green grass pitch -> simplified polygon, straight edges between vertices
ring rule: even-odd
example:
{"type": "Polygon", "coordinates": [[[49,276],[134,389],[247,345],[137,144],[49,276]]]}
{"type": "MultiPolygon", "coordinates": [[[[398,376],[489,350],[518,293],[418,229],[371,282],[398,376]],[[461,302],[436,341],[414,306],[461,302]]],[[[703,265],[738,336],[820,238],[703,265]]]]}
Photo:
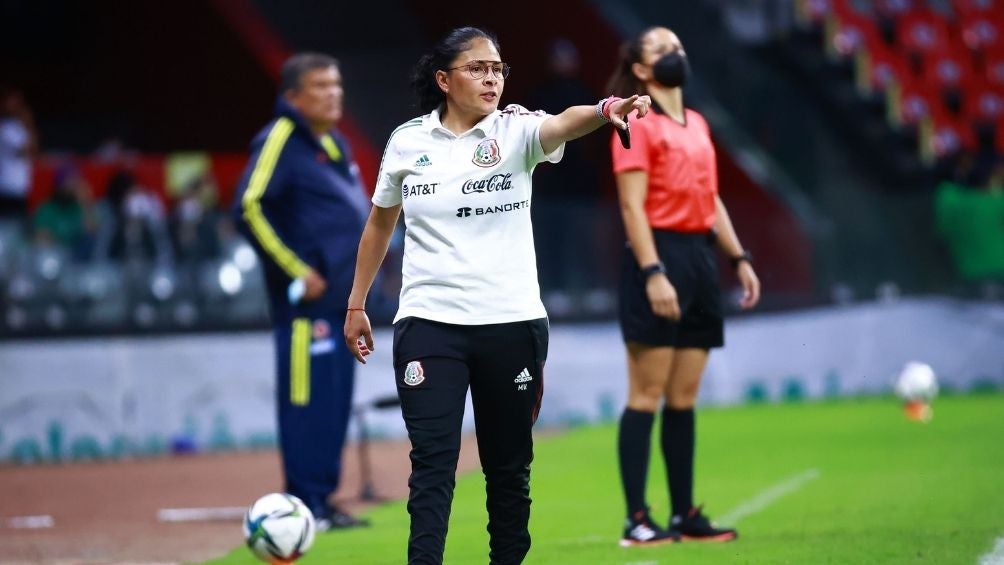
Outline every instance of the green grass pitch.
{"type": "MultiPolygon", "coordinates": [[[[927,424],[906,421],[896,400],[889,398],[699,410],[696,497],[711,517],[738,516],[739,541],[725,544],[684,543],[658,547],[625,549],[617,546],[624,512],[615,455],[616,428],[613,424],[576,429],[537,440],[532,479],[531,549],[526,564],[600,564],[641,565],[697,563],[956,563],[975,564],[1004,534],[1004,394],[943,397],[934,403],[934,420],[927,424]],[[771,488],[795,477],[789,492],[770,501],[771,488]]],[[[404,564],[409,521],[403,501],[369,511],[373,528],[321,534],[301,564],[404,564]]],[[[458,480],[444,563],[455,565],[488,563],[483,477],[476,472],[458,480]]],[[[648,494],[654,517],[664,522],[669,509],[662,460],[653,457],[648,494]]],[[[241,546],[213,565],[252,563],[251,554],[241,546]]],[[[654,432],[653,455],[659,454],[654,432]]]]}

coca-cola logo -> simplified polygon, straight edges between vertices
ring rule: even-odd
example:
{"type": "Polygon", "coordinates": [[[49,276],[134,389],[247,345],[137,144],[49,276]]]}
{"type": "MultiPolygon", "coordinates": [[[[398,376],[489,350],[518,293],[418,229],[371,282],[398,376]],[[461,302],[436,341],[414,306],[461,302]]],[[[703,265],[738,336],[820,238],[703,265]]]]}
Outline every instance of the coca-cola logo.
{"type": "Polygon", "coordinates": [[[465,194],[493,192],[498,192],[512,189],[512,180],[511,182],[512,173],[499,173],[486,178],[476,180],[470,179],[464,182],[462,186],[462,193],[465,194]]]}

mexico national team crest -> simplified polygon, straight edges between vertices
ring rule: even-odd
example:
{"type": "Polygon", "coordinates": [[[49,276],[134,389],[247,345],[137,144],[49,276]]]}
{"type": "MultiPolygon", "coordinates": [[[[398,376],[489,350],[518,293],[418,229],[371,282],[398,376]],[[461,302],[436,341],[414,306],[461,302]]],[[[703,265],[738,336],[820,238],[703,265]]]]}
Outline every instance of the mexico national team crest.
{"type": "Polygon", "coordinates": [[[404,383],[410,386],[416,386],[425,380],[423,367],[420,361],[412,361],[408,363],[404,372],[404,383]]]}
{"type": "Polygon", "coordinates": [[[501,159],[499,146],[494,138],[487,138],[479,143],[475,150],[473,159],[473,163],[481,167],[490,167],[496,165],[501,159]]]}

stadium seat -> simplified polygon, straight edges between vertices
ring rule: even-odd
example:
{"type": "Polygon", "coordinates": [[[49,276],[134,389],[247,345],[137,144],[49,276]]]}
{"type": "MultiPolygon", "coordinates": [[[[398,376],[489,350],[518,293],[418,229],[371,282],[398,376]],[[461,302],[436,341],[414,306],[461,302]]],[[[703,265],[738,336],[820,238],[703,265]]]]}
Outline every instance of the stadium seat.
{"type": "Polygon", "coordinates": [[[916,10],[919,6],[920,2],[916,0],[876,0],[873,5],[877,16],[897,19],[916,10]]]}
{"type": "Polygon", "coordinates": [[[969,53],[956,49],[947,48],[928,54],[924,59],[921,73],[924,81],[928,86],[937,91],[942,91],[947,88],[963,89],[964,85],[973,83],[976,77],[976,73],[969,53]]]}
{"type": "Polygon", "coordinates": [[[899,81],[887,92],[889,108],[888,118],[893,125],[898,127],[918,125],[922,120],[930,117],[933,112],[940,110],[941,102],[937,94],[924,84],[915,80],[908,79],[899,81]]]}
{"type": "Polygon", "coordinates": [[[1004,87],[1004,48],[986,53],[984,57],[984,78],[987,83],[996,87],[1004,87]]]}
{"type": "Polygon", "coordinates": [[[952,4],[954,10],[960,18],[964,18],[982,14],[987,15],[996,13],[997,14],[1004,12],[1004,1],[1000,0],[953,0],[952,4]]]}
{"type": "Polygon", "coordinates": [[[932,163],[956,156],[961,152],[974,152],[978,145],[974,131],[963,119],[939,108],[934,108],[929,118],[924,121],[918,141],[920,157],[926,162],[932,163]]]}
{"type": "Polygon", "coordinates": [[[876,23],[869,14],[863,13],[841,2],[835,2],[833,12],[826,18],[826,27],[824,35],[824,48],[831,57],[838,59],[845,59],[854,55],[864,46],[882,42],[876,23]]]}
{"type": "Polygon", "coordinates": [[[862,50],[858,56],[857,75],[858,89],[865,93],[877,92],[884,93],[892,83],[902,84],[912,79],[908,63],[902,54],[888,47],[878,39],[869,41],[866,49],[862,50]]]}
{"type": "Polygon", "coordinates": [[[985,123],[990,124],[995,123],[1004,118],[1004,87],[995,87],[984,82],[980,82],[967,87],[963,93],[963,113],[971,123],[985,123]]]}
{"type": "Polygon", "coordinates": [[[945,20],[933,11],[925,10],[915,10],[902,14],[898,19],[896,25],[896,40],[899,47],[910,56],[928,56],[948,50],[951,44],[949,28],[945,20]]]}
{"type": "Polygon", "coordinates": [[[1004,16],[999,13],[978,13],[973,15],[961,16],[959,20],[961,37],[965,45],[973,51],[982,52],[997,49],[1004,48],[1004,16]]]}

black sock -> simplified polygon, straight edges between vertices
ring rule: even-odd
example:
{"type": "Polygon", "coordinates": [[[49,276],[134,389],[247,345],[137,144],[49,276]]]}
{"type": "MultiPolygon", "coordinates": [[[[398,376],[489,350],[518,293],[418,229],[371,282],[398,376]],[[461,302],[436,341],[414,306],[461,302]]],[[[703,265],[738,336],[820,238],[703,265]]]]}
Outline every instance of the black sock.
{"type": "Polygon", "coordinates": [[[650,454],[651,434],[655,414],[626,408],[623,413],[620,422],[618,438],[618,453],[622,482],[629,516],[646,509],[645,496],[645,487],[650,454]]]}
{"type": "Polygon", "coordinates": [[[693,506],[693,472],[695,437],[695,416],[693,408],[682,410],[665,407],[662,412],[661,437],[661,444],[667,470],[672,511],[673,515],[685,516],[693,506]]]}

